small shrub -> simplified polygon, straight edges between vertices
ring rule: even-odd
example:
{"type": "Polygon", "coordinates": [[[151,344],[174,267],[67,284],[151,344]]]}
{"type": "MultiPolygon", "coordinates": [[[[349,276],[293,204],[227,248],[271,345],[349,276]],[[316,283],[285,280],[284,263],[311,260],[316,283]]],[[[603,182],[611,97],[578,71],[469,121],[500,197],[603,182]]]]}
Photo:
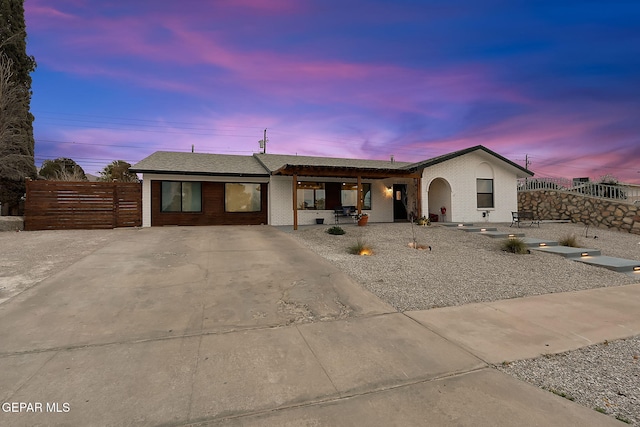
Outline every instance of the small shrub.
{"type": "Polygon", "coordinates": [[[577,236],[574,234],[569,234],[571,235],[566,235],[562,237],[559,241],[560,246],[575,247],[580,247],[577,240],[577,236]]]}
{"type": "Polygon", "coordinates": [[[341,227],[337,226],[333,226],[326,231],[328,234],[337,235],[342,235],[346,233],[341,227]]]}
{"type": "Polygon", "coordinates": [[[518,238],[510,238],[504,240],[500,248],[504,251],[516,254],[524,254],[528,253],[528,249],[525,243],[522,239],[518,238]]]}
{"type": "Polygon", "coordinates": [[[425,226],[430,226],[431,224],[431,223],[430,219],[425,216],[418,218],[417,221],[416,221],[418,225],[425,226]]]}
{"type": "Polygon", "coordinates": [[[566,394],[565,392],[559,391],[553,389],[549,389],[550,392],[571,401],[575,401],[575,398],[570,395],[566,394]]]}
{"type": "Polygon", "coordinates": [[[595,407],[594,410],[603,414],[607,414],[607,411],[603,408],[599,407],[595,407]]]}
{"type": "Polygon", "coordinates": [[[371,248],[366,244],[360,240],[359,240],[353,245],[352,245],[348,248],[348,252],[351,254],[358,255],[369,255],[373,254],[373,252],[371,248]]]}
{"type": "Polygon", "coordinates": [[[632,424],[632,421],[620,415],[616,415],[616,419],[627,424],[632,424]]]}

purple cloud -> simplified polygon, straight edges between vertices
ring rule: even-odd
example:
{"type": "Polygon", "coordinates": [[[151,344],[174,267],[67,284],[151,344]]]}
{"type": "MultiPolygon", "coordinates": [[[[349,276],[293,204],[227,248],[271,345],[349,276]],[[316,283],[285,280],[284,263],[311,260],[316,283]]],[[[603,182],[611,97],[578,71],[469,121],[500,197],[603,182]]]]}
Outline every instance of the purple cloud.
{"type": "MultiPolygon", "coordinates": [[[[193,144],[211,151],[233,149],[240,153],[255,151],[262,128],[269,128],[274,151],[304,154],[384,158],[393,153],[398,160],[418,160],[481,143],[523,164],[524,155],[530,155],[533,170],[543,176],[597,176],[612,173],[625,180],[638,182],[640,87],[640,32],[636,24],[640,8],[632,4],[609,6],[571,2],[525,7],[515,3],[488,2],[482,5],[462,0],[443,6],[411,2],[319,2],[236,0],[179,3],[167,1],[101,2],[94,0],[26,1],[29,46],[40,65],[34,76],[33,110],[36,116],[36,137],[42,140],[71,140],[95,145],[96,156],[141,157],[166,146],[187,149],[193,144]],[[160,132],[144,132],[138,127],[112,129],[95,118],[94,129],[78,129],[61,120],[41,120],[43,110],[62,114],[131,118],[153,122],[160,132]],[[67,90],[87,94],[68,98],[60,84],[69,85],[67,90]]],[[[38,143],[39,156],[64,148],[38,143]]]]}

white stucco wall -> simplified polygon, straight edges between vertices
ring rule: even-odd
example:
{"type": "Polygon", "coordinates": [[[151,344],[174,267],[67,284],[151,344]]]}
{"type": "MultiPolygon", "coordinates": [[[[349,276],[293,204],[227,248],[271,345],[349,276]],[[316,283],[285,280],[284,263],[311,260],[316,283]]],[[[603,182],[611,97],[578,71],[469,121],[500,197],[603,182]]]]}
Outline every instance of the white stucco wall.
{"type": "Polygon", "coordinates": [[[429,206],[429,187],[432,181],[437,178],[445,179],[451,187],[451,206],[447,206],[447,221],[458,222],[511,222],[511,212],[517,210],[517,180],[516,169],[486,153],[476,151],[452,159],[424,169],[422,177],[422,211],[425,215],[430,212],[440,214],[440,206],[429,206]],[[476,178],[490,178],[487,173],[493,173],[494,187],[494,208],[485,209],[477,207],[476,178]],[[484,211],[489,211],[488,216],[482,217],[484,211]]]}
{"type": "MultiPolygon", "coordinates": [[[[269,198],[269,225],[293,225],[293,203],[292,186],[293,182],[291,177],[272,176],[270,181],[269,198]]],[[[371,184],[372,198],[372,209],[362,211],[369,214],[369,222],[393,222],[393,202],[390,193],[386,191],[386,187],[393,181],[367,180],[361,182],[371,184]]],[[[316,223],[316,218],[324,218],[324,224],[333,224],[335,220],[333,210],[298,210],[298,225],[311,225],[316,223]]],[[[314,177],[300,177],[300,181],[335,182],[342,182],[357,183],[354,179],[337,179],[314,177]]]]}
{"type": "Polygon", "coordinates": [[[264,183],[268,182],[268,178],[242,177],[226,177],[204,176],[179,175],[175,174],[154,174],[147,173],[143,174],[142,197],[142,227],[151,227],[151,181],[188,181],[211,182],[231,182],[254,183],[264,183]]]}
{"type": "Polygon", "coordinates": [[[293,225],[293,216],[292,181],[291,177],[277,176],[272,176],[269,185],[269,200],[268,204],[269,208],[268,223],[275,226],[286,225],[293,225]]]}
{"type": "Polygon", "coordinates": [[[393,195],[392,191],[387,191],[387,187],[392,187],[393,183],[393,180],[379,180],[375,181],[371,181],[372,187],[372,211],[366,211],[370,216],[369,221],[374,222],[393,222],[393,195]]]}

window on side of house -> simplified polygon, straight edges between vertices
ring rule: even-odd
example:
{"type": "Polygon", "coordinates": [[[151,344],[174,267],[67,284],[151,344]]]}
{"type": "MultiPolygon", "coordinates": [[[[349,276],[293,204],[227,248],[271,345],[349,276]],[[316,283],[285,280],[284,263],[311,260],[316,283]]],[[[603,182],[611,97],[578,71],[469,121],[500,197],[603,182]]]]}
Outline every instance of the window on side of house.
{"type": "Polygon", "coordinates": [[[297,201],[299,210],[321,210],[325,209],[326,194],[325,189],[325,183],[301,181],[299,181],[297,185],[297,201]]]}
{"type": "Polygon", "coordinates": [[[201,182],[161,181],[161,212],[201,212],[202,208],[202,199],[201,182]]]}
{"type": "Polygon", "coordinates": [[[262,210],[261,195],[261,184],[251,183],[225,183],[225,212],[259,212],[262,210]]]}
{"type": "MultiPolygon", "coordinates": [[[[347,183],[343,183],[341,191],[341,200],[342,206],[357,206],[357,184],[347,183]]],[[[371,210],[371,183],[362,183],[362,209],[367,210],[371,210]]]]}
{"type": "Polygon", "coordinates": [[[494,192],[493,179],[485,179],[477,178],[477,208],[494,208],[494,192]]]}

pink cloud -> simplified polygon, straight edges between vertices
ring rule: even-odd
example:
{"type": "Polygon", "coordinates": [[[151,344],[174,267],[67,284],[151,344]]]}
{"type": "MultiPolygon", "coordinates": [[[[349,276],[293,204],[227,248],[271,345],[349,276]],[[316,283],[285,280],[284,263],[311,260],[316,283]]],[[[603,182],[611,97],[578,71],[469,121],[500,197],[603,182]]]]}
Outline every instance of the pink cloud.
{"type": "Polygon", "coordinates": [[[217,6],[228,9],[236,9],[240,8],[247,9],[252,9],[261,13],[268,12],[276,12],[280,14],[286,12],[290,12],[300,10],[302,6],[301,2],[294,0],[218,0],[217,6]]]}

